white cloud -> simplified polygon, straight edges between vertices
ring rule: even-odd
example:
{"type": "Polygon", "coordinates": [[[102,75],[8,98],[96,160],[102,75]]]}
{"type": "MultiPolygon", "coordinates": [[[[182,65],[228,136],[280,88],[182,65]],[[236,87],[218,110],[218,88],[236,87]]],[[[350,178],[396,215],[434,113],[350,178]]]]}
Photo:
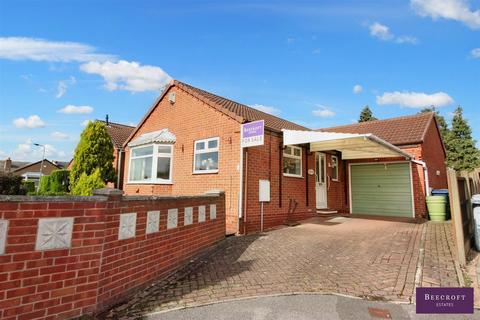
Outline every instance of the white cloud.
{"type": "Polygon", "coordinates": [[[103,61],[115,59],[116,58],[110,55],[96,53],[96,48],[85,44],[74,42],[58,42],[26,37],[0,37],[0,58],[12,60],[30,60],[39,61],[62,62],[72,62],[103,61]]]}
{"type": "Polygon", "coordinates": [[[56,140],[65,140],[69,138],[69,135],[65,133],[57,131],[51,133],[51,137],[56,140]]]}
{"type": "Polygon", "coordinates": [[[94,109],[90,106],[79,106],[71,105],[67,105],[63,108],[58,110],[57,112],[61,113],[70,114],[88,114],[92,112],[93,112],[94,109]]]}
{"type": "Polygon", "coordinates": [[[75,84],[76,82],[76,78],[72,76],[71,75],[70,79],[64,80],[59,81],[57,88],[56,98],[60,98],[63,97],[66,92],[68,87],[75,84]]]}
{"type": "MultiPolygon", "coordinates": [[[[25,161],[37,161],[42,159],[43,153],[43,147],[34,146],[32,139],[28,139],[28,140],[20,144],[12,151],[11,158],[16,160],[25,161]]],[[[45,144],[45,158],[52,160],[66,160],[67,156],[65,152],[57,149],[53,145],[45,144]]]]}
{"type": "Polygon", "coordinates": [[[107,61],[102,63],[94,61],[83,64],[79,67],[82,71],[91,74],[97,74],[103,77],[106,83],[105,86],[109,91],[118,90],[125,90],[133,92],[154,91],[159,91],[171,81],[171,77],[163,70],[159,67],[147,65],[141,65],[137,62],[130,62],[123,60],[116,62],[107,61]]]}
{"type": "Polygon", "coordinates": [[[353,90],[352,88],[353,93],[357,94],[362,92],[363,91],[363,87],[361,85],[357,84],[355,86],[354,84],[353,90]]]}
{"type": "Polygon", "coordinates": [[[394,37],[391,33],[389,27],[388,27],[377,22],[375,22],[369,26],[370,31],[370,35],[371,35],[382,40],[389,40],[393,38],[394,37]]]}
{"type": "Polygon", "coordinates": [[[403,43],[412,44],[416,44],[418,43],[418,39],[414,37],[410,36],[398,36],[400,37],[396,37],[395,42],[399,43],[400,44],[405,44],[403,43]]]}
{"type": "Polygon", "coordinates": [[[472,49],[471,52],[470,51],[472,57],[476,59],[480,59],[480,48],[474,48],[476,49],[472,49]]]}
{"type": "Polygon", "coordinates": [[[296,39],[293,37],[288,37],[286,40],[287,44],[291,44],[295,42],[296,39]]]}
{"type": "Polygon", "coordinates": [[[249,107],[251,107],[259,110],[272,115],[279,115],[281,112],[281,110],[275,107],[258,104],[254,104],[249,107]]]}
{"type": "Polygon", "coordinates": [[[476,10],[470,9],[469,2],[468,0],[411,0],[411,6],[417,14],[423,17],[430,17],[435,20],[440,19],[455,20],[463,23],[473,29],[477,29],[480,28],[480,10],[476,10]]]}
{"type": "Polygon", "coordinates": [[[336,113],[326,106],[318,105],[318,109],[312,111],[312,114],[319,117],[326,118],[332,117],[336,115],[336,113]]]}
{"type": "Polygon", "coordinates": [[[378,22],[375,22],[369,26],[370,34],[370,35],[383,41],[392,41],[401,44],[406,44],[404,43],[412,44],[416,44],[418,41],[418,39],[414,37],[410,36],[396,36],[391,32],[389,27],[378,22]]]}
{"type": "Polygon", "coordinates": [[[407,107],[412,108],[420,108],[432,106],[441,107],[453,103],[454,101],[449,95],[443,92],[439,92],[431,94],[422,93],[416,92],[402,92],[396,91],[394,92],[386,92],[382,95],[376,97],[376,101],[378,105],[398,105],[407,107]]]}
{"type": "Polygon", "coordinates": [[[43,127],[45,126],[45,122],[37,115],[32,115],[27,118],[25,118],[21,117],[13,120],[13,123],[15,127],[20,128],[38,128],[43,127]]]}

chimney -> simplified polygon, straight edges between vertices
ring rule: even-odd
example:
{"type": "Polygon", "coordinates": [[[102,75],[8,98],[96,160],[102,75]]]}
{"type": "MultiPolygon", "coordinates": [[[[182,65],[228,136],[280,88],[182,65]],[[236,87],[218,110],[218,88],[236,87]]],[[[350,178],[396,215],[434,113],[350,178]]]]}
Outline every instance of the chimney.
{"type": "Polygon", "coordinates": [[[11,164],[12,162],[10,158],[7,158],[4,162],[4,171],[5,173],[9,173],[11,170],[11,164]]]}
{"type": "Polygon", "coordinates": [[[109,126],[109,116],[107,113],[105,118],[106,126],[109,126]]]}

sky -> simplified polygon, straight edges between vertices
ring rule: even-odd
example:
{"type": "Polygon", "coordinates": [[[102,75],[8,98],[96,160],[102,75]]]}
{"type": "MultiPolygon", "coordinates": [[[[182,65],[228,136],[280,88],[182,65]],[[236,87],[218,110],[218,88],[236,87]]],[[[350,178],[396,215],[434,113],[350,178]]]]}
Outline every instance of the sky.
{"type": "Polygon", "coordinates": [[[14,160],[36,161],[41,159],[43,150],[32,143],[45,145],[48,160],[71,160],[80,134],[88,120],[109,118],[113,122],[136,125],[169,81],[175,79],[276,115],[314,129],[356,122],[363,106],[369,105],[376,117],[381,119],[417,113],[423,107],[434,105],[449,122],[456,106],[460,105],[473,130],[474,139],[480,139],[480,0],[298,1],[208,1],[105,1],[47,1],[1,0],[0,5],[0,159],[10,157],[14,160]]]}

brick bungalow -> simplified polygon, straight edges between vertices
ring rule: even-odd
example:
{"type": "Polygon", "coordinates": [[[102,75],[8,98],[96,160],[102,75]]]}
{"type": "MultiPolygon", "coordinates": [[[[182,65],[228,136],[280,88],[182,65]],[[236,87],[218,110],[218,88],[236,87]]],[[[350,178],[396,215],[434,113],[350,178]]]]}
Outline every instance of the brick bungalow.
{"type": "Polygon", "coordinates": [[[125,151],[124,188],[125,194],[161,195],[199,194],[216,188],[226,192],[227,233],[252,233],[260,230],[259,179],[270,180],[271,201],[264,204],[264,229],[276,227],[288,220],[297,220],[324,213],[336,212],[412,219],[426,217],[425,196],[430,188],[446,188],[446,182],[444,161],[445,153],[434,114],[429,113],[314,131],[299,125],[194,87],[179,81],[172,81],[146,114],[123,145],[125,151]],[[256,120],[265,120],[264,145],[240,149],[240,124],[256,120]]]}

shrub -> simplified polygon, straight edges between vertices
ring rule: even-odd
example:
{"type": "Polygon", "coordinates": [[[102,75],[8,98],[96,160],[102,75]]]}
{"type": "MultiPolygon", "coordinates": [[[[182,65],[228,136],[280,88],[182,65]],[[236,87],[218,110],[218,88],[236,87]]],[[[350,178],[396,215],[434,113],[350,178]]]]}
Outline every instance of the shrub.
{"type": "Polygon", "coordinates": [[[41,177],[40,182],[39,191],[38,193],[42,195],[61,195],[69,193],[69,174],[70,176],[69,170],[54,170],[49,176],[45,176],[41,177]]]}
{"type": "Polygon", "coordinates": [[[35,193],[35,182],[31,180],[25,180],[23,181],[22,182],[22,188],[25,190],[26,194],[31,194],[35,193]]]}
{"type": "Polygon", "coordinates": [[[5,195],[24,195],[26,192],[24,188],[22,186],[22,177],[9,174],[0,174],[0,194],[5,195]]]}
{"type": "Polygon", "coordinates": [[[104,123],[96,121],[97,122],[90,122],[81,134],[80,140],[76,148],[74,156],[73,163],[70,174],[70,188],[73,190],[83,172],[88,176],[93,174],[95,170],[99,170],[103,182],[114,181],[115,175],[115,171],[113,165],[114,156],[113,155],[114,148],[106,126],[104,123]]]}
{"type": "Polygon", "coordinates": [[[79,178],[77,182],[73,187],[71,191],[72,195],[89,196],[93,194],[93,190],[105,187],[105,184],[102,178],[100,169],[96,169],[91,175],[87,175],[86,173],[82,173],[79,178]]]}

